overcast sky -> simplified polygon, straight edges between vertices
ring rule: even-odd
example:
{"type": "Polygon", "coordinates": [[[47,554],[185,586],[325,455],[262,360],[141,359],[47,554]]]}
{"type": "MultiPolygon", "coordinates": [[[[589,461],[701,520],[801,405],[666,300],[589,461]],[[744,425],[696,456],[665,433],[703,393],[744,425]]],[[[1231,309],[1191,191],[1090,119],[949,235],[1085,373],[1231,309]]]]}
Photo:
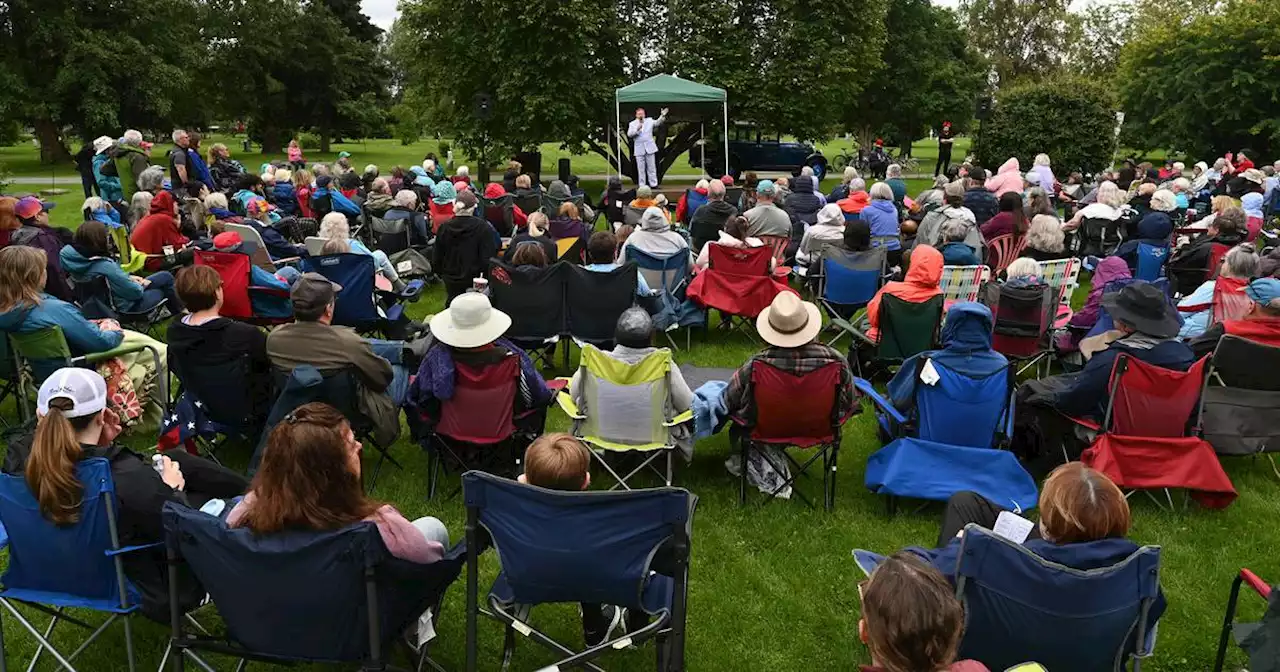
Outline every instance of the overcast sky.
{"type": "MultiPolygon", "coordinates": [[[[388,29],[398,15],[397,6],[398,0],[362,0],[362,6],[364,13],[370,17],[373,23],[384,29],[388,29]]],[[[960,0],[934,0],[935,4],[951,7],[957,6],[960,0]]]]}

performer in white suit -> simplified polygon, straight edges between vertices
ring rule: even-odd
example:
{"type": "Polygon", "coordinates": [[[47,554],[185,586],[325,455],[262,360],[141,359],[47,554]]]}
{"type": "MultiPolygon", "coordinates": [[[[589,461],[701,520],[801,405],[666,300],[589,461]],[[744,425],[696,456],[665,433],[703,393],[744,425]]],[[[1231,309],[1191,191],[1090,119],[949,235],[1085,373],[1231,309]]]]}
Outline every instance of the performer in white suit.
{"type": "Polygon", "coordinates": [[[653,133],[655,127],[664,123],[668,110],[662,108],[660,117],[656,119],[647,119],[643,108],[638,108],[635,113],[635,119],[629,123],[628,136],[634,139],[634,147],[633,151],[637,167],[637,181],[639,186],[658,187],[656,163],[656,154],[658,150],[653,133]]]}

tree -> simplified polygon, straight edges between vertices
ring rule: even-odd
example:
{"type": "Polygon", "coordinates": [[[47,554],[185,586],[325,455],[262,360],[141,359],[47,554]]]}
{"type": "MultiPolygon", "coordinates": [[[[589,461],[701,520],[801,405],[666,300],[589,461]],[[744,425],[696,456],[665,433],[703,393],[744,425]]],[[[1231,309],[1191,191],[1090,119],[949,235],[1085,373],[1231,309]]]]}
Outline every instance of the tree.
{"type": "Polygon", "coordinates": [[[1125,45],[1131,40],[1138,25],[1135,6],[1129,4],[1095,1],[1071,14],[1068,24],[1069,30],[1065,46],[1064,67],[1068,72],[1096,80],[1109,82],[1114,78],[1120,55],[1125,45]]]}
{"type": "Polygon", "coordinates": [[[90,0],[9,0],[0,3],[0,82],[6,89],[0,103],[0,118],[31,124],[41,145],[41,159],[46,162],[69,159],[63,129],[69,126],[86,140],[102,133],[116,137],[127,127],[156,128],[195,121],[205,114],[188,88],[191,77],[205,59],[204,45],[192,19],[197,9],[193,0],[132,0],[126,4],[90,0]]]}
{"type": "Polygon", "coordinates": [[[1141,33],[1122,55],[1118,79],[1120,99],[1126,116],[1124,141],[1140,148],[1174,148],[1198,156],[1209,156],[1248,147],[1266,156],[1280,148],[1280,115],[1276,115],[1276,101],[1280,99],[1280,60],[1276,45],[1280,43],[1280,3],[1239,1],[1230,3],[1220,11],[1199,14],[1181,22],[1169,22],[1141,33]]]}
{"type": "Polygon", "coordinates": [[[1060,72],[1065,48],[1065,38],[1069,32],[1069,0],[961,0],[961,13],[965,17],[970,41],[991,63],[998,85],[1003,87],[1022,81],[1049,76],[1060,72]]]}
{"type": "Polygon", "coordinates": [[[991,114],[983,123],[974,148],[978,161],[984,166],[994,168],[1010,157],[1017,157],[1023,166],[1031,166],[1037,153],[1048,153],[1059,172],[1078,170],[1092,172],[1110,164],[1115,148],[1115,107],[1111,93],[1098,83],[1079,78],[1056,78],[1002,89],[991,114]]]}
{"type": "Polygon", "coordinates": [[[849,108],[846,128],[857,130],[861,145],[868,146],[874,137],[893,138],[907,146],[931,127],[938,128],[948,119],[958,133],[966,131],[973,116],[976,100],[986,87],[987,66],[981,55],[968,46],[965,34],[952,12],[934,5],[928,0],[896,0],[889,5],[885,26],[889,37],[878,60],[880,65],[854,106],[849,108]]]}

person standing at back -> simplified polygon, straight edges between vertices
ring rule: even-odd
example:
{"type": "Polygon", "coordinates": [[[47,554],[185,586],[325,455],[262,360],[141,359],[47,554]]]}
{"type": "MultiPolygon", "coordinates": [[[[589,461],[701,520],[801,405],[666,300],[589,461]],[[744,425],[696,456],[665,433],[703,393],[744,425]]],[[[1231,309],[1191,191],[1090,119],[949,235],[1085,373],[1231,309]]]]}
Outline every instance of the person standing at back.
{"type": "Polygon", "coordinates": [[[478,201],[475,195],[466,190],[457,194],[454,206],[454,216],[440,226],[432,255],[432,266],[441,277],[446,291],[446,306],[469,288],[474,278],[482,276],[487,269],[488,260],[498,253],[498,238],[496,232],[488,222],[474,214],[478,201]]]}
{"type": "Polygon", "coordinates": [[[944,121],[939,134],[939,154],[934,174],[935,177],[940,174],[945,173],[950,166],[952,152],[954,141],[954,136],[950,121],[944,121]]]}
{"type": "Polygon", "coordinates": [[[668,110],[664,108],[657,120],[647,118],[643,108],[636,108],[635,119],[630,123],[627,131],[628,137],[635,139],[633,151],[637,167],[637,184],[641,186],[658,187],[658,182],[656,164],[656,157],[658,150],[653,133],[655,127],[662,125],[665,121],[668,110]]]}
{"type": "Polygon", "coordinates": [[[176,129],[172,135],[174,146],[168,154],[169,171],[172,191],[177,192],[181,191],[189,180],[196,180],[187,151],[190,143],[189,135],[186,130],[176,129]]]}

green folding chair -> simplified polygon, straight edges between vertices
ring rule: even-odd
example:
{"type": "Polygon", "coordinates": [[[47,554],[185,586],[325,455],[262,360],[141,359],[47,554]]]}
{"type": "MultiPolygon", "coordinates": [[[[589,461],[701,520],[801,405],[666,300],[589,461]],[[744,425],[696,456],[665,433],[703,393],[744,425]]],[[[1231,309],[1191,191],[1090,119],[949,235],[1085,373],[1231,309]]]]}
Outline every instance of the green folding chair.
{"type": "MultiPolygon", "coordinates": [[[[924,302],[913,303],[886,293],[881,299],[879,314],[879,342],[871,340],[863,330],[854,325],[852,329],[844,328],[853,336],[874,348],[872,362],[887,366],[898,364],[911,356],[936,348],[943,319],[944,296],[938,295],[924,302]]],[[[863,377],[860,358],[854,357],[859,377],[863,377]]]]}
{"type": "MultiPolygon", "coordinates": [[[[60,327],[52,326],[24,333],[9,333],[8,337],[15,359],[19,382],[16,402],[19,407],[20,416],[24,422],[31,417],[32,409],[28,407],[36,390],[46,376],[38,375],[34,364],[40,363],[45,370],[51,362],[55,368],[92,365],[121,355],[137,353],[145,350],[149,351],[154,361],[157,372],[164,371],[158,349],[146,344],[123,345],[107,351],[77,356],[73,355],[60,327]]],[[[168,415],[169,399],[167,375],[157,375],[161,396],[164,401],[164,415],[168,415]]]]}
{"type": "Polygon", "coordinates": [[[617,482],[611,489],[632,489],[628,482],[645,469],[653,471],[669,486],[673,483],[675,446],[671,436],[670,428],[693,419],[692,410],[668,418],[667,402],[670,387],[669,372],[675,366],[670,350],[660,349],[632,365],[613,359],[590,344],[585,344],[581,353],[579,382],[586,409],[579,409],[568,391],[557,396],[560,406],[574,421],[573,434],[592,447],[592,455],[617,482]],[[631,454],[642,454],[641,463],[623,475],[609,459],[631,454]],[[665,473],[654,464],[663,456],[666,460],[665,473]]]}

